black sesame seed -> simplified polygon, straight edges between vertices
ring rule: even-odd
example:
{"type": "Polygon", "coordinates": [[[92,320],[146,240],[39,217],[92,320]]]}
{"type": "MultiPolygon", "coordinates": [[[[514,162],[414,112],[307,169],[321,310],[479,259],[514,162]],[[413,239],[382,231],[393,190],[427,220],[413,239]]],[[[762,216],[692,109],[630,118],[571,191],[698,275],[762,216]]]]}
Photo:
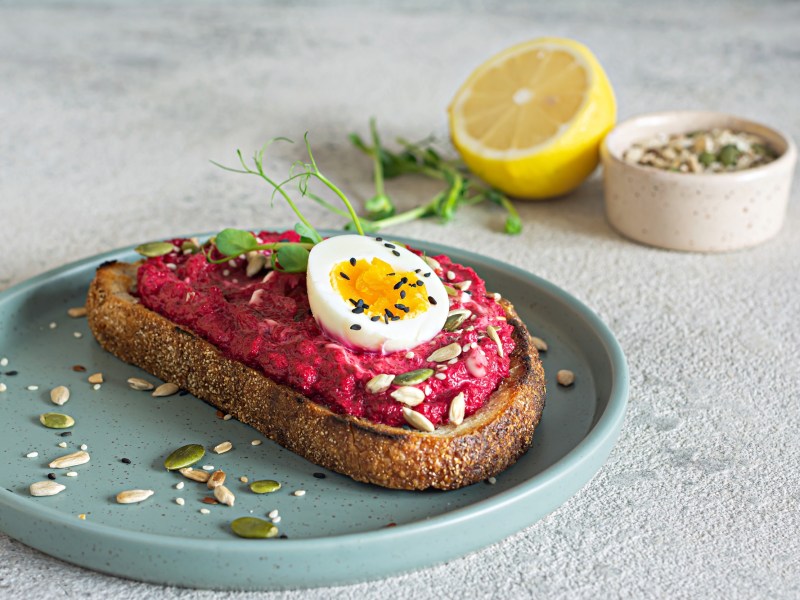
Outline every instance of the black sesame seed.
{"type": "Polygon", "coordinates": [[[396,250],[392,250],[392,254],[398,257],[400,256],[400,253],[396,250]]]}
{"type": "Polygon", "coordinates": [[[361,328],[361,326],[357,324],[352,324],[350,327],[351,330],[360,330],[361,328]]]}
{"type": "Polygon", "coordinates": [[[351,312],[354,314],[362,314],[364,311],[364,307],[362,306],[356,306],[351,312]]]}
{"type": "Polygon", "coordinates": [[[426,274],[425,272],[424,277],[426,277],[426,278],[431,276],[431,273],[429,272],[427,273],[426,274]]]}
{"type": "Polygon", "coordinates": [[[353,266],[357,265],[356,264],[356,259],[352,257],[349,260],[350,264],[353,266]]]}
{"type": "Polygon", "coordinates": [[[354,306],[358,306],[358,302],[355,300],[351,298],[350,300],[349,298],[349,302],[351,302],[354,306]]]}
{"type": "Polygon", "coordinates": [[[429,295],[428,300],[432,305],[436,305],[437,303],[437,301],[431,295],[430,297],[429,295]]]}
{"type": "Polygon", "coordinates": [[[415,269],[414,272],[416,273],[420,273],[421,271],[421,269],[415,269]]]}
{"type": "Polygon", "coordinates": [[[327,476],[323,473],[319,472],[315,472],[312,476],[318,479],[325,479],[326,477],[327,476]]]}
{"type": "Polygon", "coordinates": [[[375,237],[376,241],[381,242],[383,241],[383,238],[381,237],[375,237]]]}
{"type": "Polygon", "coordinates": [[[178,393],[179,396],[184,396],[188,395],[189,392],[185,390],[180,390],[178,393]]]}
{"type": "Polygon", "coordinates": [[[340,272],[340,277],[346,280],[350,280],[349,276],[347,276],[344,272],[340,272]]]}
{"type": "Polygon", "coordinates": [[[379,320],[380,320],[381,317],[378,315],[371,317],[370,321],[375,322],[379,320]]]}
{"type": "Polygon", "coordinates": [[[48,473],[47,477],[51,480],[55,480],[56,478],[56,477],[55,473],[48,473]]]}
{"type": "Polygon", "coordinates": [[[385,243],[384,246],[388,248],[392,249],[396,248],[396,246],[390,243],[385,243]]]}
{"type": "Polygon", "coordinates": [[[121,458],[120,461],[125,464],[131,464],[131,459],[127,458],[121,458]]]}
{"type": "Polygon", "coordinates": [[[403,299],[405,299],[406,295],[406,292],[403,290],[401,290],[400,294],[400,298],[403,299]]]}
{"type": "Polygon", "coordinates": [[[279,537],[279,539],[288,539],[288,536],[285,534],[281,534],[279,537]]]}
{"type": "Polygon", "coordinates": [[[384,320],[386,325],[387,323],[387,326],[389,321],[389,317],[388,315],[384,315],[384,320]]]}
{"type": "Polygon", "coordinates": [[[396,321],[401,319],[400,318],[399,316],[395,316],[391,318],[392,321],[396,321]]]}
{"type": "Polygon", "coordinates": [[[388,273],[387,276],[394,276],[397,274],[394,272],[390,272],[392,273],[388,273]]]}
{"type": "Polygon", "coordinates": [[[416,286],[422,286],[423,284],[424,283],[420,280],[418,280],[414,283],[416,283],[416,286]]]}
{"type": "Polygon", "coordinates": [[[406,277],[402,277],[400,281],[404,284],[407,283],[408,283],[408,278],[406,277]]]}
{"type": "Polygon", "coordinates": [[[385,309],[385,313],[388,318],[392,319],[394,318],[394,314],[388,309],[385,309]]]}
{"type": "Polygon", "coordinates": [[[5,375],[10,376],[16,376],[18,373],[18,371],[14,370],[9,371],[5,372],[5,375]]]}
{"type": "Polygon", "coordinates": [[[400,281],[398,281],[393,287],[393,289],[397,290],[398,289],[406,282],[400,281]]]}
{"type": "Polygon", "coordinates": [[[59,434],[62,437],[68,437],[72,435],[72,432],[70,431],[66,431],[59,434]]]}

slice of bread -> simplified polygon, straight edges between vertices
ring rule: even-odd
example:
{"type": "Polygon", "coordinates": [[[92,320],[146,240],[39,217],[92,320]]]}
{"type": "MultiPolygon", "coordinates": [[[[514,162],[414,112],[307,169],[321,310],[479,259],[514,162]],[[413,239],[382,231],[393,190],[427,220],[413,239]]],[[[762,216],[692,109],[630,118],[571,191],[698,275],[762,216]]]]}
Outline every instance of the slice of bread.
{"type": "Polygon", "coordinates": [[[89,327],[102,347],[124,361],[137,365],[160,379],[174,383],[222,411],[251,426],[284,447],[321,466],[361,481],[391,488],[417,490],[429,488],[452,489],[481,481],[506,469],[528,449],[544,406],[545,388],[543,368],[526,329],[509,302],[501,300],[508,320],[513,326],[516,347],[511,357],[510,374],[480,409],[457,426],[446,424],[429,433],[374,423],[365,419],[337,414],[287,386],[275,382],[254,369],[225,357],[211,344],[140,304],[134,296],[137,264],[111,262],[100,266],[89,290],[87,302],[89,327]]]}

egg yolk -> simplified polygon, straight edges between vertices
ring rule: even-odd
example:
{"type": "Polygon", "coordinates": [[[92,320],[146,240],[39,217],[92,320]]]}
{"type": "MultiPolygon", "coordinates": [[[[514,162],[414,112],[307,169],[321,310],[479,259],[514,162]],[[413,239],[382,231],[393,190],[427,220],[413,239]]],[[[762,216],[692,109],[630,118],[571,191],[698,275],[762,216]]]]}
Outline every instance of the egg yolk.
{"type": "Polygon", "coordinates": [[[386,322],[412,318],[427,311],[429,306],[436,303],[428,294],[421,274],[411,271],[397,271],[388,263],[378,258],[372,258],[369,262],[364,259],[345,261],[334,266],[330,273],[333,288],[344,300],[352,305],[352,312],[356,314],[363,313],[375,321],[382,320],[386,322]]]}

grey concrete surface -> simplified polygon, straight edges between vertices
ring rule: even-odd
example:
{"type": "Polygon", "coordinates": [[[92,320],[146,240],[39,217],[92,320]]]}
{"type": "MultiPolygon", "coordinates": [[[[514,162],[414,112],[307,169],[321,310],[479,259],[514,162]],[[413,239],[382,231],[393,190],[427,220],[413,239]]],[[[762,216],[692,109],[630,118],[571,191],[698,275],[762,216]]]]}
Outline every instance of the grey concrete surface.
{"type": "MultiPolygon", "coordinates": [[[[476,65],[511,43],[542,35],[568,36],[585,42],[604,64],[617,93],[621,118],[648,111],[687,108],[721,110],[767,122],[800,139],[800,4],[791,2],[582,2],[385,3],[0,3],[0,290],[70,261],[113,248],[180,232],[217,230],[225,226],[286,228],[295,221],[282,204],[269,208],[268,192],[256,180],[223,173],[207,160],[231,161],[235,147],[250,150],[276,134],[299,138],[309,130],[321,164],[356,199],[369,195],[371,167],[345,140],[349,130],[365,131],[369,114],[377,117],[386,137],[447,136],[445,109],[458,85],[476,65]]],[[[493,547],[424,571],[347,587],[282,593],[219,593],[163,587],[111,577],[66,564],[0,534],[0,598],[456,598],[796,598],[800,596],[800,361],[800,187],[796,178],[785,227],[776,239],[752,250],[715,255],[673,253],[636,245],[619,237],[605,222],[598,173],[574,194],[554,202],[518,204],[526,230],[520,239],[501,234],[502,215],[485,206],[463,211],[446,227],[430,221],[412,223],[395,232],[471,249],[527,269],[559,285],[595,309],[617,335],[629,359],[632,385],[627,423],[607,464],[585,488],[548,517],[493,547]]],[[[410,207],[432,192],[427,183],[410,179],[393,188],[402,204],[410,207]]],[[[273,156],[276,173],[286,172],[298,149],[283,145],[273,156]]],[[[312,207],[311,220],[332,227],[341,222],[312,207]]]]}

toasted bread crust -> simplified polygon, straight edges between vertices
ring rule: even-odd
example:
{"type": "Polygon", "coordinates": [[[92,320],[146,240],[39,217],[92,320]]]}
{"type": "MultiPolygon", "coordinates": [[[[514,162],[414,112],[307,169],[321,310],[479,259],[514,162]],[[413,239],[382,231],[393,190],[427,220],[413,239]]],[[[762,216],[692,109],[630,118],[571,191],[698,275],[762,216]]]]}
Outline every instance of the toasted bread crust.
{"type": "Polygon", "coordinates": [[[374,423],[364,419],[335,413],[285,385],[278,384],[257,371],[222,355],[214,346],[138,303],[130,292],[135,289],[137,264],[114,263],[101,265],[89,290],[87,302],[89,327],[102,347],[122,360],[137,365],[157,377],[175,384],[254,428],[277,443],[319,465],[361,481],[397,489],[455,489],[494,476],[515,462],[529,447],[544,406],[545,386],[543,368],[525,327],[509,302],[501,300],[509,322],[514,326],[515,349],[511,357],[511,372],[482,408],[458,426],[444,425],[431,434],[374,423]]]}

